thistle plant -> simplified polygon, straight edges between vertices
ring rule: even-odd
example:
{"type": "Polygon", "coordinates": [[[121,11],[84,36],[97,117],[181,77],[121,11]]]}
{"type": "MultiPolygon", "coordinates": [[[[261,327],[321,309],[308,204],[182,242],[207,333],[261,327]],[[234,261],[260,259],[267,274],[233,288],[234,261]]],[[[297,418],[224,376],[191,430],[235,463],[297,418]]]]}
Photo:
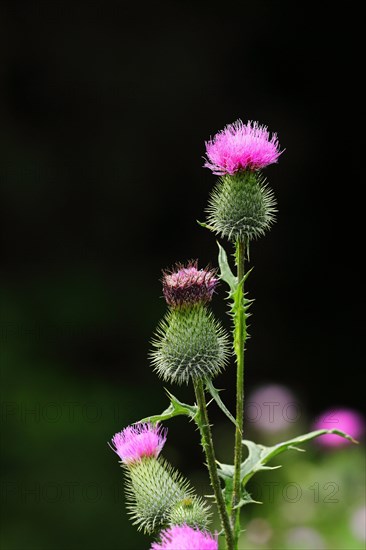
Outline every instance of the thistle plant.
{"type": "Polygon", "coordinates": [[[241,509],[248,504],[255,503],[247,489],[248,482],[257,472],[277,468],[266,465],[271,459],[289,449],[300,450],[298,446],[321,435],[333,434],[355,442],[350,435],[338,430],[320,429],[270,447],[257,444],[244,438],[243,414],[244,410],[244,356],[247,338],[247,321],[253,300],[248,299],[245,284],[251,270],[246,270],[251,242],[266,234],[275,220],[276,199],[261,171],[269,165],[277,162],[282,153],[276,133],[271,136],[266,127],[254,122],[243,123],[239,120],[227,126],[206,143],[206,167],[219,177],[209,198],[206,222],[199,224],[233,245],[236,270],[232,271],[225,248],[219,243],[218,270],[198,268],[198,261],[177,264],[170,270],[163,271],[162,284],[168,312],[158,326],[152,342],[150,362],[154,370],[163,381],[172,384],[192,384],[196,402],[191,405],[182,402],[171,393],[167,392],[170,403],[165,412],[143,419],[112,437],[111,447],[119,457],[125,474],[127,508],[136,527],[155,537],[150,550],[217,550],[220,534],[228,550],[237,550],[241,528],[241,509]],[[199,430],[214,499],[222,526],[220,533],[210,534],[211,505],[197,495],[189,482],[160,455],[167,437],[167,430],[161,423],[181,414],[194,421],[199,430]],[[214,400],[235,428],[232,465],[218,462],[208,415],[207,394],[214,400]],[[228,364],[232,354],[236,359],[236,412],[234,417],[224,403],[212,381],[228,364]],[[209,308],[219,281],[228,286],[227,297],[232,324],[232,340],[209,308]]]}

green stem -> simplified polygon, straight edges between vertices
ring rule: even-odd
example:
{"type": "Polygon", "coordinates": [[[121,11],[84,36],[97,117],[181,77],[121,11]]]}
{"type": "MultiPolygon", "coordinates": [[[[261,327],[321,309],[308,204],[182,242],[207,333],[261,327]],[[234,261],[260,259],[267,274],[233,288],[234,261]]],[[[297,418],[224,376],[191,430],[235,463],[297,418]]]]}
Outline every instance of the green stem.
{"type": "Polygon", "coordinates": [[[215,497],[222,525],[225,533],[227,548],[229,550],[234,550],[234,541],[232,529],[229,516],[227,512],[219,478],[218,475],[212,436],[208,417],[206,400],[202,380],[196,380],[194,383],[195,392],[197,403],[199,410],[199,427],[201,434],[202,443],[205,453],[212,487],[213,487],[215,497]]]}
{"type": "Polygon", "coordinates": [[[236,419],[237,425],[235,433],[234,466],[232,505],[232,523],[234,526],[234,540],[235,548],[237,548],[238,541],[240,533],[240,508],[234,508],[239,503],[241,496],[241,488],[240,471],[242,459],[242,433],[244,409],[244,350],[246,338],[246,317],[244,305],[244,289],[245,261],[245,242],[239,241],[236,244],[236,252],[237,274],[238,282],[242,281],[241,286],[241,293],[240,308],[235,319],[234,336],[234,345],[236,357],[237,369],[236,400],[236,419]]]}

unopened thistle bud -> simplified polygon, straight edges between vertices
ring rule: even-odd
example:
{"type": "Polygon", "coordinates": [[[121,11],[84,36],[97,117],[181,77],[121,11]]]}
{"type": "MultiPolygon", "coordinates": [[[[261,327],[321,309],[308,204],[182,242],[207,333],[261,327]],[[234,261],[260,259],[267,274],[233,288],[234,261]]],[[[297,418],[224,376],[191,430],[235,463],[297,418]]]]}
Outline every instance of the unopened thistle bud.
{"type": "Polygon", "coordinates": [[[143,529],[145,533],[152,533],[170,524],[170,512],[177,504],[183,500],[193,496],[193,491],[188,482],[168,463],[164,459],[145,458],[126,471],[126,487],[127,507],[134,525],[137,525],[139,530],[143,529]]]}
{"type": "Polygon", "coordinates": [[[188,383],[190,378],[195,380],[213,377],[218,374],[227,362],[229,354],[228,338],[224,330],[208,308],[207,304],[211,299],[218,281],[213,270],[197,270],[197,263],[191,263],[186,267],[179,265],[171,272],[165,272],[163,278],[163,292],[170,309],[158,328],[153,344],[155,349],[151,354],[152,362],[159,375],[165,380],[178,383],[188,383]]]}
{"type": "Polygon", "coordinates": [[[276,202],[272,191],[259,171],[272,163],[276,163],[281,153],[276,134],[271,137],[266,127],[252,122],[244,124],[239,120],[227,126],[206,144],[207,159],[205,165],[215,173],[221,176],[210,197],[208,209],[208,223],[216,233],[233,241],[249,241],[264,234],[275,220],[276,202]]]}
{"type": "Polygon", "coordinates": [[[213,537],[210,533],[194,529],[187,525],[181,526],[173,526],[164,531],[160,535],[160,543],[152,543],[151,550],[218,550],[218,545],[217,536],[213,537]]]}
{"type": "Polygon", "coordinates": [[[210,518],[210,512],[203,500],[195,496],[193,490],[188,482],[162,458],[158,456],[166,440],[167,430],[149,423],[133,425],[116,434],[112,439],[111,447],[121,459],[121,463],[125,470],[126,482],[126,495],[127,507],[132,520],[139,530],[143,529],[145,533],[152,533],[173,524],[185,523],[200,528],[206,528],[210,518]]]}
{"type": "Polygon", "coordinates": [[[169,523],[172,525],[187,525],[193,528],[202,529],[206,529],[210,521],[211,515],[210,509],[202,498],[194,496],[195,497],[187,497],[180,501],[171,509],[169,517],[169,523]]]}

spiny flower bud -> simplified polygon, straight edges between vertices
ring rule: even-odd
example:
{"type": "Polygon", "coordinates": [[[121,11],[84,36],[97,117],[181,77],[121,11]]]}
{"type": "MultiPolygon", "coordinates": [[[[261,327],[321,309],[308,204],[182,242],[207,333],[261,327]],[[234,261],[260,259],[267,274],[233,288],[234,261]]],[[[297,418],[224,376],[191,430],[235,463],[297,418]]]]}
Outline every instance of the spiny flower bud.
{"type": "Polygon", "coordinates": [[[277,135],[273,134],[271,138],[266,126],[260,125],[256,122],[249,121],[246,125],[240,119],[232,124],[227,125],[224,129],[216,134],[210,141],[206,142],[206,149],[207,159],[204,166],[212,170],[214,174],[221,175],[228,174],[232,175],[238,171],[249,170],[256,170],[261,169],[277,161],[281,153],[278,142],[277,135]]]}
{"type": "Polygon", "coordinates": [[[127,501],[127,506],[132,519],[139,530],[143,529],[145,533],[151,533],[169,524],[169,517],[171,508],[178,502],[185,498],[189,497],[192,491],[189,486],[188,482],[183,479],[181,475],[162,459],[157,460],[148,458],[143,460],[133,468],[127,471],[127,483],[126,487],[127,501]]]}
{"type": "Polygon", "coordinates": [[[151,457],[149,458],[144,458],[131,468],[126,469],[127,484],[126,485],[127,507],[133,521],[134,525],[137,525],[139,530],[143,529],[145,533],[151,533],[165,527],[171,523],[170,516],[171,512],[178,504],[186,499],[193,498],[193,491],[188,482],[162,458],[156,459],[151,457]]]}
{"type": "Polygon", "coordinates": [[[160,426],[149,423],[140,423],[128,427],[113,436],[111,447],[125,465],[130,466],[134,463],[139,461],[144,457],[148,457],[152,456],[157,458],[163,447],[166,441],[167,429],[160,426]]]}
{"type": "Polygon", "coordinates": [[[208,223],[215,233],[232,241],[248,241],[263,235],[270,227],[275,220],[276,202],[272,191],[267,185],[265,180],[259,172],[247,171],[239,171],[233,175],[225,175],[221,177],[212,192],[207,210],[208,214],[208,223]]]}
{"type": "Polygon", "coordinates": [[[179,502],[170,510],[169,521],[171,525],[188,525],[191,527],[199,529],[206,529],[210,520],[211,514],[210,509],[202,499],[198,497],[188,497],[179,502]]]}
{"type": "Polygon", "coordinates": [[[158,327],[153,344],[155,348],[151,354],[152,363],[157,373],[165,380],[180,383],[188,383],[190,377],[194,380],[215,377],[226,364],[229,354],[228,336],[220,324],[209,310],[206,305],[211,299],[218,281],[213,270],[205,269],[198,270],[197,262],[190,262],[186,267],[179,263],[173,271],[163,273],[163,290],[165,298],[170,308],[167,314],[158,327]]]}
{"type": "Polygon", "coordinates": [[[206,528],[210,515],[209,510],[203,500],[195,496],[189,483],[163,459],[158,456],[166,440],[167,430],[151,423],[140,423],[128,427],[113,436],[111,448],[121,459],[127,480],[126,488],[127,500],[127,506],[135,524],[146,532],[151,533],[174,523],[186,523],[194,526],[206,528]]]}
{"type": "Polygon", "coordinates": [[[217,536],[213,537],[210,533],[194,529],[186,525],[181,526],[173,526],[164,531],[160,535],[160,543],[153,543],[150,550],[218,550],[218,545],[217,536]]]}
{"type": "Polygon", "coordinates": [[[219,323],[203,303],[198,303],[190,306],[171,308],[158,327],[153,344],[155,348],[151,353],[151,360],[156,372],[165,380],[174,383],[188,383],[189,379],[197,380],[216,376],[226,364],[230,353],[227,334],[219,323]]]}
{"type": "Polygon", "coordinates": [[[198,270],[198,266],[197,261],[187,263],[187,267],[178,263],[172,271],[164,271],[162,280],[163,284],[163,293],[166,301],[170,306],[175,307],[193,304],[200,302],[207,302],[211,301],[213,294],[218,283],[214,270],[204,269],[198,270]]]}

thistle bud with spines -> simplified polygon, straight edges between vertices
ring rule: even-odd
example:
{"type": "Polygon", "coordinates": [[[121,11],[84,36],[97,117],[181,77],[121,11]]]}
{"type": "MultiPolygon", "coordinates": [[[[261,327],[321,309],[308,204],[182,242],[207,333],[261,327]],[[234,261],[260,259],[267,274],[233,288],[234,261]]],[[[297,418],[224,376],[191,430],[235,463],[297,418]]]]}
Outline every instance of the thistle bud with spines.
{"type": "Polygon", "coordinates": [[[184,524],[203,529],[207,527],[211,515],[209,509],[203,500],[195,495],[193,489],[187,480],[159,455],[166,440],[167,429],[149,423],[139,423],[124,429],[113,437],[111,447],[121,459],[121,464],[124,468],[126,480],[126,504],[134,524],[138,529],[150,534],[174,524],[179,525],[184,524]]]}
{"type": "Polygon", "coordinates": [[[185,499],[192,498],[193,494],[193,490],[190,486],[188,481],[183,478],[168,462],[163,459],[146,458],[126,470],[126,505],[134,525],[136,525],[139,530],[143,529],[145,533],[152,533],[170,524],[170,514],[172,509],[185,499]]]}
{"type": "Polygon", "coordinates": [[[152,363],[156,371],[164,380],[179,384],[186,383],[191,379],[194,381],[199,379],[212,378],[218,374],[226,364],[229,356],[229,347],[227,334],[209,309],[207,305],[211,300],[218,282],[214,271],[207,269],[198,269],[197,262],[191,262],[185,267],[179,263],[171,272],[164,272],[163,281],[163,291],[165,299],[170,307],[165,317],[158,327],[153,344],[155,349],[151,353],[152,363]]]}

